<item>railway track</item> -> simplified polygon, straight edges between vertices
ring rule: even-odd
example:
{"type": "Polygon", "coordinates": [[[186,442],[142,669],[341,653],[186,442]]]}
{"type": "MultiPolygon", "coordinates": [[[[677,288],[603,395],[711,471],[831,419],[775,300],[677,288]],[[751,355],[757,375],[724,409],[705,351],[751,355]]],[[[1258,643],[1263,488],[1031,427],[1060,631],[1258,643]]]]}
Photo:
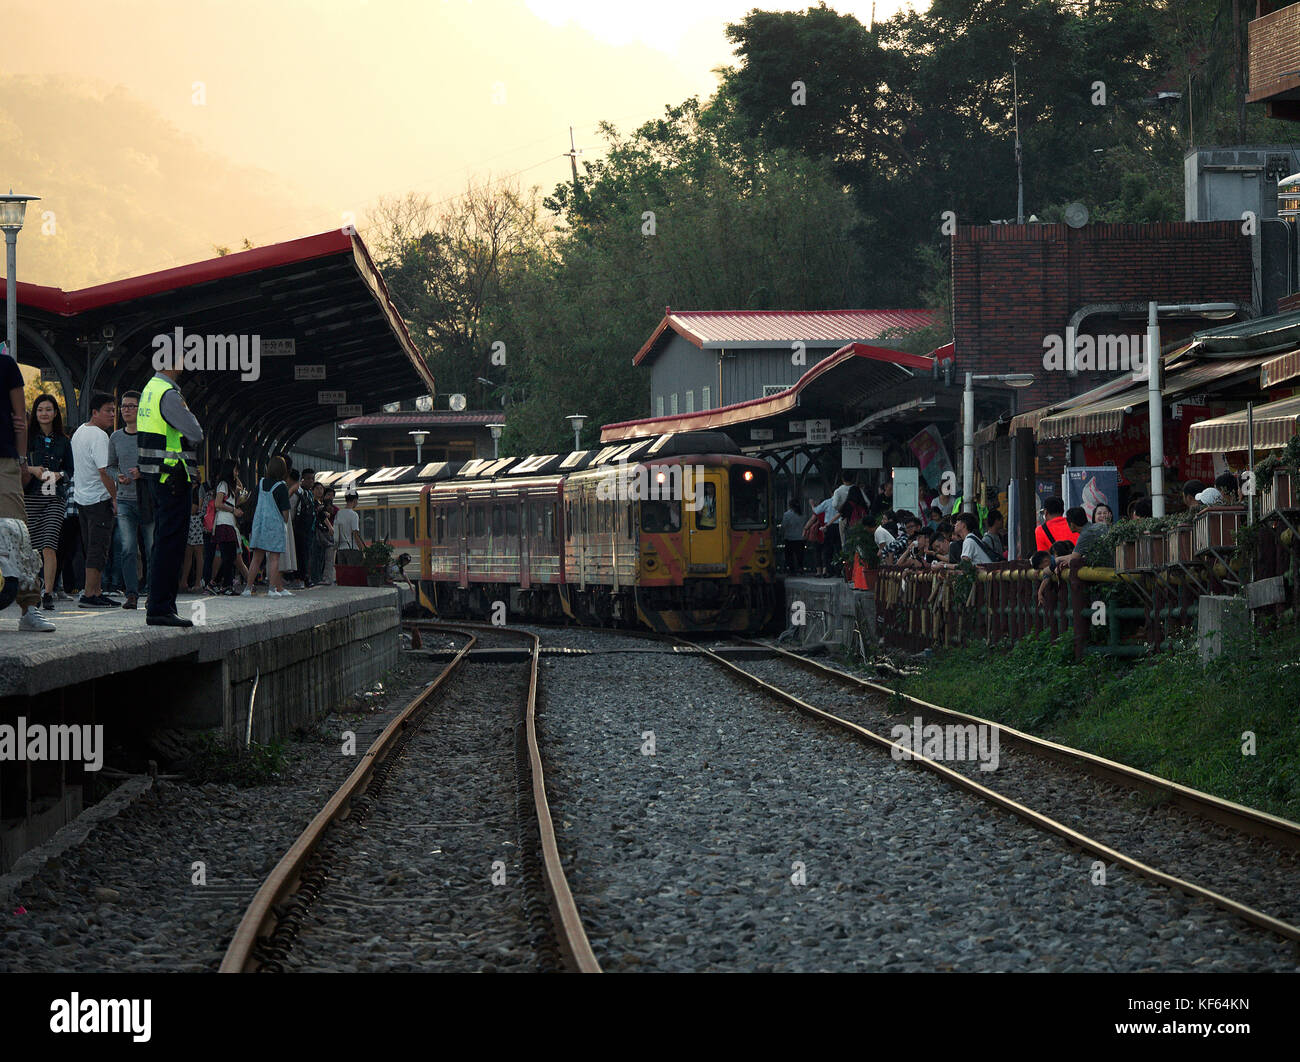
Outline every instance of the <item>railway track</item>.
{"type": "Polygon", "coordinates": [[[1300,941],[1300,899],[1294,884],[1300,877],[1300,824],[1230,802],[1107,759],[898,693],[889,688],[788,651],[741,638],[741,644],[772,649],[776,659],[744,661],[743,666],[697,644],[688,648],[780,701],[892,753],[898,743],[891,733],[899,723],[962,727],[996,727],[1001,748],[996,769],[984,771],[974,757],[944,763],[908,750],[897,755],[1093,854],[1181,892],[1207,900],[1244,919],[1292,941],[1300,941]],[[791,675],[797,670],[797,693],[791,692],[791,675]]]}
{"type": "Polygon", "coordinates": [[[465,640],[440,674],[394,718],[264,881],[243,915],[220,967],[222,972],[274,972],[292,969],[549,969],[561,964],[576,971],[599,972],[559,860],[547,800],[535,719],[540,641],[534,633],[466,624],[428,624],[417,625],[427,635],[451,635],[465,640]],[[467,664],[471,648],[504,640],[528,646],[525,664],[467,664]],[[477,681],[491,692],[472,701],[461,687],[477,681]]]}

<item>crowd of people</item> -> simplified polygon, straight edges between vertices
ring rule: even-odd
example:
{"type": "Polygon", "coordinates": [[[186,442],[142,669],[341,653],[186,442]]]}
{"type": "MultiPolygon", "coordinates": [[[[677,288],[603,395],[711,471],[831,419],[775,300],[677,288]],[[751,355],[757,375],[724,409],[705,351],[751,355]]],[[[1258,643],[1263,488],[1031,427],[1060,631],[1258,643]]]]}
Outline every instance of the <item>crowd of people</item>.
{"type": "Polygon", "coordinates": [[[43,632],[56,629],[46,615],[59,600],[74,601],[82,609],[137,608],[145,595],[148,625],[192,626],[176,612],[177,593],[254,596],[264,586],[269,597],[292,596],[293,590],[333,584],[336,550],[362,548],[356,491],[348,491],[342,510],[335,503],[335,490],[316,482],[314,469],[295,470],[286,456],[274,456],[248,487],[234,460],[217,461],[215,475],[202,476],[192,448],[203,441],[202,428],[186,405],[177,382],[181,370],[160,371],[142,392],[128,391],[118,400],[99,392],[90,397],[89,419],[68,438],[57,399],[41,393],[26,410],[21,373],[13,359],[0,355],[0,386],[10,394],[11,413],[0,425],[0,561],[5,579],[17,579],[21,630],[43,632]],[[119,413],[123,426],[113,429],[119,413]]]}
{"type": "MultiPolygon", "coordinates": [[[[835,491],[805,515],[798,499],[790,497],[781,522],[786,573],[838,576],[846,539],[860,525],[875,543],[879,566],[939,570],[958,568],[964,560],[980,566],[1009,559],[1004,516],[997,510],[961,511],[961,499],[921,492],[921,513],[892,508],[892,484],[887,481],[877,491],[863,491],[852,471],[845,471],[835,491]]],[[[1028,559],[1036,569],[1054,570],[1063,563],[1076,564],[1115,522],[1115,513],[1107,502],[1095,505],[1091,518],[1081,505],[1067,509],[1061,498],[1053,496],[1044,499],[1035,528],[1035,548],[1028,559]]],[[[1222,473],[1211,487],[1196,479],[1183,484],[1183,497],[1188,512],[1210,505],[1234,504],[1241,499],[1237,477],[1231,473],[1222,473]]],[[[1130,504],[1126,516],[1133,519],[1152,516],[1151,499],[1139,497],[1130,504]]]]}

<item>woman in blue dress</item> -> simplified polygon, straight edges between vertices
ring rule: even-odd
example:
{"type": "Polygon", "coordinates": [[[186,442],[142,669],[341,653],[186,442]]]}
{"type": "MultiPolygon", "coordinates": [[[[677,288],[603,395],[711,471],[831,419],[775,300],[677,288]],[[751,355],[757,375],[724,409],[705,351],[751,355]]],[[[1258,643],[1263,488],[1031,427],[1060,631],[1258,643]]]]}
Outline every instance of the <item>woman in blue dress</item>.
{"type": "Polygon", "coordinates": [[[281,556],[286,548],[287,516],[290,508],[288,488],[285,483],[287,468],[283,458],[275,455],[268,463],[266,476],[257,482],[258,494],[250,541],[252,557],[247,583],[242,596],[250,596],[260,571],[263,558],[267,558],[267,573],[271,597],[294,596],[284,588],[280,567],[281,556]]]}

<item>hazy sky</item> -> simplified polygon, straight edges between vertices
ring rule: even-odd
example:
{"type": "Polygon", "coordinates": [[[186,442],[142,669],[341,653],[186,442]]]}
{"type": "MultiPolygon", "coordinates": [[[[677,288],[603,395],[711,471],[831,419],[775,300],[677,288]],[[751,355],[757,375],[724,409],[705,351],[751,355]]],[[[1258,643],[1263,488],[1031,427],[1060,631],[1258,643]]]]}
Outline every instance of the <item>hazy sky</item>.
{"type": "MultiPolygon", "coordinates": [[[[455,195],[469,179],[519,172],[519,180],[548,189],[567,175],[568,126],[575,126],[578,146],[594,149],[599,119],[628,127],[658,115],[666,104],[713,92],[716,67],[733,61],[723,28],[753,8],[802,9],[805,3],[686,0],[628,3],[617,0],[0,0],[6,36],[0,77],[0,183],[44,197],[56,223],[51,232],[23,230],[21,277],[68,288],[209,257],[214,244],[269,243],[331,228],[352,211],[363,230],[366,211],[379,196],[420,190],[440,199],[455,195]]],[[[855,0],[830,5],[867,23],[907,6],[925,9],[925,0],[855,0]]]]}

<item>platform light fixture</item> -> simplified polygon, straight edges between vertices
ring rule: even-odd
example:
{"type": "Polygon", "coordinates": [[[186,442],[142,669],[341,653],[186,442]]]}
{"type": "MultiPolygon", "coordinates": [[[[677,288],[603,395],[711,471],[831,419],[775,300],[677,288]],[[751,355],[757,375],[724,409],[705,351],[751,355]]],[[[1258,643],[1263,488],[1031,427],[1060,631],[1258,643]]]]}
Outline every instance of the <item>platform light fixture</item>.
{"type": "Polygon", "coordinates": [[[492,423],[487,425],[493,441],[493,455],[495,461],[499,456],[499,444],[504,427],[503,423],[492,423]]]}
{"type": "Polygon", "coordinates": [[[359,438],[352,436],[340,436],[337,441],[342,445],[345,456],[345,471],[350,470],[350,454],[353,446],[359,438]]]}
{"type": "Polygon", "coordinates": [[[429,432],[422,430],[411,430],[408,434],[412,437],[416,447],[417,455],[417,464],[422,464],[422,446],[428,436],[429,432]]]}
{"type": "Polygon", "coordinates": [[[39,201],[39,197],[25,194],[14,194],[11,187],[9,194],[0,194],[0,228],[4,233],[6,245],[6,283],[7,351],[10,357],[17,359],[17,303],[16,246],[17,236],[24,223],[26,206],[29,201],[39,201]]]}
{"type": "Polygon", "coordinates": [[[583,414],[573,414],[566,417],[569,422],[573,432],[574,438],[574,448],[575,452],[581,449],[580,436],[583,427],[588,417],[583,414]]]}

